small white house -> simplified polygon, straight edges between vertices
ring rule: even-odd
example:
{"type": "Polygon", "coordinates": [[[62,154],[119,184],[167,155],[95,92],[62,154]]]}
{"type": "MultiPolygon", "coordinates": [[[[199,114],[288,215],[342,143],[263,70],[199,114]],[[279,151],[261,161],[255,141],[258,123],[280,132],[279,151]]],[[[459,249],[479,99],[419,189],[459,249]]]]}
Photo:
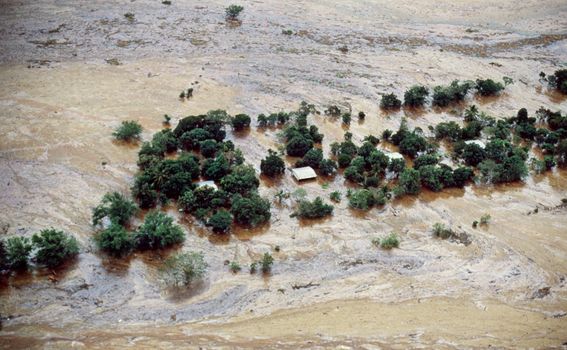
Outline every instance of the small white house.
{"type": "Polygon", "coordinates": [[[316,178],[317,176],[314,169],[308,166],[304,167],[291,169],[292,174],[294,178],[298,181],[299,181],[316,178]]]}
{"type": "Polygon", "coordinates": [[[214,190],[218,190],[218,188],[214,181],[200,181],[202,182],[198,182],[195,184],[197,187],[197,188],[205,186],[213,188],[214,190]]]}

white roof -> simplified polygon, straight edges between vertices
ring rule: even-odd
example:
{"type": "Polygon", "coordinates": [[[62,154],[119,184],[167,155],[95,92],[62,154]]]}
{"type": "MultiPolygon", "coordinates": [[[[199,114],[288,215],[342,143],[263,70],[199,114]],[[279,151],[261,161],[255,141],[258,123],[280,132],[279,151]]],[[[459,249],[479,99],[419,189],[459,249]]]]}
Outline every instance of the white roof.
{"type": "Polygon", "coordinates": [[[201,181],[196,183],[197,188],[201,187],[206,186],[210,187],[216,190],[218,189],[218,188],[214,181],[201,181]]]}
{"type": "Polygon", "coordinates": [[[290,170],[292,171],[292,175],[299,181],[303,180],[308,179],[316,178],[316,174],[313,168],[312,168],[308,166],[306,167],[297,168],[290,170]]]}
{"type": "Polygon", "coordinates": [[[483,142],[480,140],[469,140],[465,141],[465,144],[477,144],[479,146],[484,148],[485,146],[484,142],[483,142]]]}

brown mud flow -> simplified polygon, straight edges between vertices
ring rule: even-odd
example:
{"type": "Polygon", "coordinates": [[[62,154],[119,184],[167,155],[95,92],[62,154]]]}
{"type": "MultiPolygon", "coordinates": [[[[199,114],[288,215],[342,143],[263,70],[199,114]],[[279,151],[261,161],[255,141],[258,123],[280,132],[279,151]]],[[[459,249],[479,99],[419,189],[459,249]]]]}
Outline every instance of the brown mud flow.
{"type": "MultiPolygon", "coordinates": [[[[567,171],[558,169],[544,175],[531,175],[523,183],[501,186],[474,185],[397,200],[363,215],[349,210],[346,201],[336,205],[333,218],[308,224],[291,218],[290,202],[273,203],[271,224],[254,230],[237,229],[229,238],[219,239],[173,210],[168,211],[184,226],[187,239],[181,250],[203,251],[210,268],[205,282],[183,295],[165,291],[159,283],[157,269],[168,252],[137,254],[126,260],[113,260],[97,252],[92,241],[91,210],[108,190],[128,193],[136,167],[137,147],[114,143],[110,133],[124,120],[138,120],[144,128],[143,140],[160,130],[163,114],[171,114],[173,126],[183,116],[219,109],[250,115],[296,109],[302,99],[323,109],[333,103],[367,113],[366,119],[349,126],[357,143],[367,135],[397,128],[405,114],[410,126],[424,129],[445,120],[462,123],[461,108],[385,114],[377,106],[382,93],[400,93],[415,83],[431,86],[461,79],[512,77],[515,82],[498,99],[467,99],[494,117],[509,117],[523,106],[532,114],[541,106],[566,112],[567,100],[542,88],[537,76],[540,71],[550,72],[567,63],[567,3],[560,1],[427,1],[244,1],[241,26],[228,26],[223,19],[226,3],[173,0],[170,6],[149,0],[132,2],[0,1],[0,224],[2,237],[31,234],[50,225],[73,233],[82,246],[78,260],[60,270],[31,272],[10,277],[0,289],[0,348],[121,348],[125,347],[310,348],[505,347],[560,348],[567,340],[567,210],[559,204],[567,195],[567,171]],[[276,259],[271,277],[229,272],[224,260],[237,260],[245,267],[269,250],[276,259]],[[439,221],[465,232],[472,239],[469,245],[432,238],[431,225],[439,221]],[[384,251],[372,246],[371,239],[394,231],[401,235],[401,249],[384,251]],[[488,226],[473,229],[470,224],[488,212],[493,219],[488,226]],[[194,98],[182,103],[176,96],[194,82],[194,98]],[[123,16],[128,12],[136,15],[132,21],[123,16]]],[[[228,135],[257,170],[268,148],[278,148],[277,130],[260,130],[254,125],[248,134],[228,135]]],[[[324,152],[345,133],[339,122],[320,116],[309,117],[324,135],[324,152]]],[[[341,175],[333,179],[301,184],[311,198],[347,188],[341,175]]],[[[292,192],[299,185],[287,176],[274,183],[261,178],[260,193],[272,199],[281,188],[292,192]]]]}

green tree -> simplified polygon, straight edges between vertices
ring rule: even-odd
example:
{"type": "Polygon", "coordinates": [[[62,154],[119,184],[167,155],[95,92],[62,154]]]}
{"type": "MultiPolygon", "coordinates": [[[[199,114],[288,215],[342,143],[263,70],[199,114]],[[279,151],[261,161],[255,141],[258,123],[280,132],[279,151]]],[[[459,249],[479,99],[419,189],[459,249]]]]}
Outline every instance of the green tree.
{"type": "Polygon", "coordinates": [[[233,129],[236,131],[240,131],[250,127],[251,120],[250,116],[244,114],[238,114],[234,116],[234,117],[231,121],[233,129]]]}
{"type": "Polygon", "coordinates": [[[125,196],[117,192],[110,193],[106,193],[103,197],[100,205],[99,205],[93,209],[93,225],[98,225],[104,217],[109,217],[110,220],[116,222],[121,225],[125,225],[136,212],[137,210],[136,204],[125,197],[125,196]]]}
{"type": "Polygon", "coordinates": [[[335,174],[337,170],[338,167],[336,162],[330,159],[324,159],[320,162],[319,167],[319,173],[324,176],[330,176],[335,174]]]}
{"type": "Polygon", "coordinates": [[[258,195],[253,193],[248,197],[243,197],[240,195],[235,195],[232,201],[231,212],[236,222],[239,224],[253,227],[269,221],[271,217],[270,208],[270,202],[266,199],[262,198],[258,195]]]}
{"type": "Polygon", "coordinates": [[[202,253],[194,252],[186,252],[182,253],[178,253],[166,259],[161,270],[163,281],[169,286],[179,287],[182,286],[188,286],[195,281],[203,278],[206,272],[208,265],[205,261],[202,253]]]}
{"type": "Polygon", "coordinates": [[[239,5],[232,4],[225,9],[226,18],[230,20],[237,20],[237,19],[240,14],[244,9],[244,7],[239,5]]]}
{"type": "Polygon", "coordinates": [[[504,90],[504,85],[491,79],[477,79],[476,82],[476,89],[478,93],[479,94],[483,96],[490,96],[498,94],[500,91],[504,90]]]}
{"type": "Polygon", "coordinates": [[[267,273],[271,270],[274,260],[272,256],[269,252],[265,252],[260,262],[262,270],[263,273],[267,273]]]}
{"type": "Polygon", "coordinates": [[[332,215],[334,207],[332,205],[326,204],[320,197],[316,197],[312,202],[305,200],[300,201],[297,210],[290,216],[294,217],[298,217],[306,219],[314,219],[321,218],[332,215]]]}
{"type": "Polygon", "coordinates": [[[171,245],[183,242],[185,240],[185,236],[180,226],[173,223],[173,218],[163,213],[156,211],[151,211],[146,216],[144,222],[137,231],[134,236],[136,244],[139,249],[159,249],[167,247],[171,245]]]}
{"type": "Polygon", "coordinates": [[[94,239],[99,249],[105,251],[114,256],[121,256],[130,252],[134,245],[134,238],[128,233],[124,227],[114,222],[113,221],[108,228],[95,235],[94,239]]]}
{"type": "Polygon", "coordinates": [[[426,87],[417,85],[412,87],[404,93],[404,105],[411,107],[420,107],[425,104],[425,100],[429,94],[429,93],[426,87]]]}
{"type": "Polygon", "coordinates": [[[401,106],[401,102],[394,93],[389,93],[391,94],[386,94],[382,96],[380,104],[380,107],[385,110],[390,110],[399,109],[401,106]]]}
{"type": "Polygon", "coordinates": [[[289,140],[286,146],[286,151],[288,155],[296,157],[303,157],[309,150],[313,148],[313,141],[309,138],[301,136],[295,136],[289,140]]]}
{"type": "Polygon", "coordinates": [[[221,180],[220,184],[222,189],[227,192],[231,194],[237,194],[246,195],[251,192],[256,190],[259,185],[259,181],[256,175],[255,171],[253,167],[249,165],[241,165],[233,167],[233,168],[231,173],[227,175],[221,180]]]}
{"type": "Polygon", "coordinates": [[[421,182],[419,171],[415,170],[416,169],[406,168],[401,174],[399,178],[399,190],[398,190],[400,194],[409,194],[414,195],[420,193],[421,189],[420,180],[421,182]]]}
{"type": "Polygon", "coordinates": [[[227,232],[229,230],[232,223],[232,215],[228,211],[224,210],[219,210],[212,215],[208,220],[207,225],[212,227],[213,231],[221,233],[227,232]]]}
{"type": "Polygon", "coordinates": [[[139,139],[142,131],[142,126],[138,122],[134,121],[123,121],[119,127],[114,131],[112,135],[113,135],[115,139],[123,141],[130,141],[134,139],[139,139]]]}
{"type": "Polygon", "coordinates": [[[35,259],[37,263],[50,267],[55,267],[61,265],[65,260],[75,257],[79,252],[78,243],[74,237],[66,234],[62,231],[51,228],[42,230],[39,234],[34,234],[32,238],[33,245],[36,250],[35,259]]]}
{"type": "Polygon", "coordinates": [[[270,149],[269,148],[268,155],[265,159],[261,160],[261,166],[260,164],[261,173],[269,177],[274,177],[283,174],[285,170],[285,164],[282,158],[278,156],[276,152],[270,149]]]}
{"type": "Polygon", "coordinates": [[[5,262],[8,268],[16,270],[26,268],[28,264],[28,259],[32,249],[29,239],[26,237],[15,236],[7,239],[5,246],[5,262]]]}

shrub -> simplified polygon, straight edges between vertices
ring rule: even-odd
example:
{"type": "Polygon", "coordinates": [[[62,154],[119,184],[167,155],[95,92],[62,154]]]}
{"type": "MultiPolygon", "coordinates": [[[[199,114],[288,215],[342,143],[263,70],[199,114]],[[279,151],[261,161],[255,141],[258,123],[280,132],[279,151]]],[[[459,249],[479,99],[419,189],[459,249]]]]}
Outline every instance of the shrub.
{"type": "Polygon", "coordinates": [[[382,134],[382,138],[385,140],[389,140],[393,132],[391,130],[387,129],[385,130],[384,130],[382,134]]]}
{"type": "Polygon", "coordinates": [[[231,261],[229,265],[229,269],[234,273],[239,273],[237,272],[241,271],[241,267],[238,262],[234,261],[231,261]]]}
{"type": "Polygon", "coordinates": [[[444,239],[450,238],[453,234],[452,230],[446,228],[444,224],[440,223],[435,223],[433,226],[433,234],[437,237],[444,239]]]}
{"type": "Polygon", "coordinates": [[[134,139],[139,139],[142,131],[142,126],[138,122],[134,121],[123,121],[119,127],[113,132],[113,136],[118,140],[125,141],[130,141],[134,139]]]}
{"type": "Polygon", "coordinates": [[[266,222],[270,220],[271,216],[270,209],[270,202],[256,194],[251,194],[250,197],[243,197],[239,195],[234,196],[232,201],[231,212],[233,215],[236,222],[242,225],[251,226],[253,227],[266,222]]]}
{"type": "Polygon", "coordinates": [[[239,5],[232,4],[225,9],[225,12],[227,19],[234,20],[236,20],[240,14],[244,9],[244,7],[239,5]]]}
{"type": "Polygon", "coordinates": [[[132,192],[133,196],[137,199],[140,208],[146,209],[150,208],[155,207],[159,196],[157,191],[152,188],[150,175],[149,177],[146,173],[141,173],[135,177],[135,181],[132,188],[132,192]]]}
{"type": "Polygon", "coordinates": [[[232,223],[232,215],[228,211],[224,210],[219,210],[212,215],[209,219],[207,225],[211,226],[214,232],[224,233],[229,230],[232,223]]]}
{"type": "Polygon", "coordinates": [[[454,186],[461,188],[464,187],[465,183],[470,180],[472,179],[474,174],[472,169],[467,167],[459,167],[453,171],[453,176],[454,186]]]}
{"type": "Polygon", "coordinates": [[[30,253],[32,249],[32,245],[27,237],[21,237],[18,236],[7,239],[5,246],[5,253],[6,251],[5,262],[6,266],[11,269],[22,269],[28,266],[28,260],[30,253]]]}
{"type": "Polygon", "coordinates": [[[343,174],[345,178],[346,179],[350,181],[355,183],[360,184],[364,181],[364,169],[361,167],[353,165],[352,165],[348,167],[347,167],[344,172],[343,174]]]}
{"type": "Polygon", "coordinates": [[[435,155],[430,154],[426,154],[421,156],[420,156],[415,159],[413,168],[417,170],[421,167],[427,165],[435,165],[437,164],[439,160],[437,156],[435,155]]]}
{"type": "Polygon", "coordinates": [[[106,229],[95,235],[94,239],[99,249],[107,252],[112,255],[119,256],[123,255],[127,253],[132,249],[134,245],[134,241],[132,236],[126,231],[124,227],[114,222],[112,222],[110,226],[106,229]]]}
{"type": "Polygon", "coordinates": [[[394,93],[390,93],[382,96],[380,104],[380,107],[385,110],[390,110],[399,109],[401,106],[401,102],[394,93]]]}
{"type": "Polygon", "coordinates": [[[420,107],[425,104],[425,100],[429,93],[426,87],[417,85],[412,87],[404,93],[404,105],[411,107],[420,107]]]}
{"type": "Polygon", "coordinates": [[[260,164],[261,173],[269,177],[274,177],[283,174],[285,170],[285,164],[282,158],[278,156],[276,152],[270,149],[268,151],[268,155],[265,159],[261,160],[261,166],[260,164]]]}
{"type": "Polygon", "coordinates": [[[434,131],[436,139],[440,139],[439,140],[447,138],[452,141],[456,141],[462,138],[462,133],[461,128],[456,122],[453,121],[449,122],[443,122],[436,125],[434,131]]]}
{"type": "Polygon", "coordinates": [[[55,267],[60,265],[66,260],[78,255],[79,249],[78,244],[75,238],[66,234],[62,231],[51,228],[42,230],[39,234],[33,234],[32,241],[36,252],[35,259],[37,263],[50,267],[55,267]]]}
{"type": "Polygon", "coordinates": [[[339,203],[341,200],[342,195],[340,191],[334,191],[330,193],[330,197],[331,201],[339,203]]]}
{"type": "Polygon", "coordinates": [[[151,211],[146,216],[144,222],[137,231],[134,236],[136,244],[139,249],[158,249],[167,247],[171,245],[183,242],[185,237],[181,227],[173,223],[173,218],[163,213],[156,211],[151,211]]]}
{"type": "Polygon", "coordinates": [[[350,113],[344,113],[342,116],[342,123],[346,125],[350,125],[352,118],[350,113]]]}
{"type": "Polygon", "coordinates": [[[166,259],[162,268],[162,278],[167,285],[176,287],[183,286],[188,286],[193,282],[202,278],[205,274],[208,266],[204,259],[203,253],[191,252],[186,252],[184,253],[178,253],[166,259]]]}
{"type": "Polygon", "coordinates": [[[136,212],[137,208],[135,204],[123,195],[117,192],[110,193],[106,193],[103,197],[101,204],[93,209],[93,225],[98,225],[104,217],[108,216],[111,221],[114,221],[121,225],[125,225],[136,212]]]}
{"type": "Polygon", "coordinates": [[[485,214],[481,216],[480,220],[480,224],[482,225],[486,225],[490,222],[491,218],[490,214],[485,214]]]}
{"type": "Polygon", "coordinates": [[[294,217],[298,217],[306,219],[314,219],[321,218],[332,215],[334,207],[332,205],[326,204],[323,201],[320,197],[316,197],[312,202],[305,200],[300,201],[298,208],[291,216],[294,217]]]}
{"type": "Polygon", "coordinates": [[[394,233],[390,233],[390,234],[384,237],[380,240],[380,247],[384,249],[387,249],[398,248],[400,243],[398,236],[394,233]]]}
{"type": "Polygon", "coordinates": [[[397,189],[398,194],[409,194],[414,195],[420,193],[421,190],[420,177],[419,171],[409,168],[403,171],[400,175],[399,179],[398,190],[397,189]]]}
{"type": "Polygon", "coordinates": [[[274,260],[272,256],[269,252],[265,252],[260,262],[262,271],[264,273],[269,273],[273,264],[274,260]]]}
{"type": "Polygon", "coordinates": [[[251,192],[256,190],[259,185],[259,181],[256,175],[255,171],[253,167],[249,165],[241,165],[233,167],[233,168],[231,173],[227,175],[221,180],[220,184],[222,189],[227,192],[231,194],[237,194],[246,195],[251,192]]]}
{"type": "Polygon", "coordinates": [[[332,160],[328,159],[324,159],[320,162],[319,167],[319,173],[324,176],[330,176],[335,174],[338,167],[336,162],[332,160]]]}
{"type": "Polygon", "coordinates": [[[483,96],[490,96],[498,94],[500,91],[504,90],[504,85],[491,79],[477,79],[476,82],[476,86],[475,86],[478,93],[479,94],[483,96]]]}
{"type": "Polygon", "coordinates": [[[244,114],[238,114],[234,116],[234,117],[231,121],[233,129],[236,131],[240,131],[250,127],[251,119],[248,115],[244,114]]]}

